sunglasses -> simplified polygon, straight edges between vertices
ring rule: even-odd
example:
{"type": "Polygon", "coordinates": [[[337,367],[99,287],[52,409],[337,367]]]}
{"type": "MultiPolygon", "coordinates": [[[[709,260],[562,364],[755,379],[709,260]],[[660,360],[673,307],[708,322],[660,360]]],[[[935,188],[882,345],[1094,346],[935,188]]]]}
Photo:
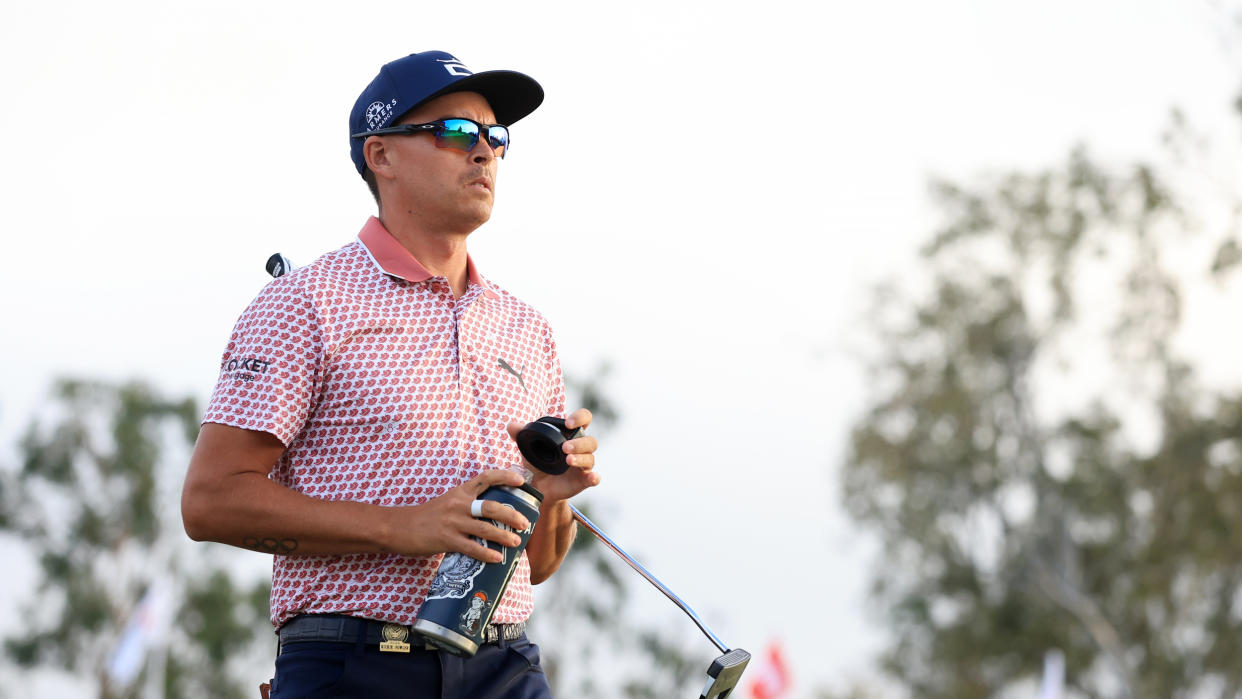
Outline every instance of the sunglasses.
{"type": "Polygon", "coordinates": [[[405,135],[429,132],[434,135],[436,147],[461,151],[469,153],[479,141],[480,134],[486,131],[488,143],[498,157],[504,158],[509,142],[509,133],[507,127],[498,124],[486,125],[466,118],[448,118],[427,123],[417,124],[407,124],[352,134],[352,138],[363,138],[375,135],[405,135]]]}

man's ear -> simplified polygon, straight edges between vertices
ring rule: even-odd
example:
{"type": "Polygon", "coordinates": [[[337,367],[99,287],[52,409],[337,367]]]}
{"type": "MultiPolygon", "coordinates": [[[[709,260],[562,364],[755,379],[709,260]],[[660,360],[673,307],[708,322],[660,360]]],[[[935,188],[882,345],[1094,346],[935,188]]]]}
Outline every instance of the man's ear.
{"type": "Polygon", "coordinates": [[[393,176],[391,170],[392,163],[390,158],[391,152],[386,146],[384,139],[372,135],[364,142],[363,153],[367,167],[379,178],[391,179],[393,176]]]}

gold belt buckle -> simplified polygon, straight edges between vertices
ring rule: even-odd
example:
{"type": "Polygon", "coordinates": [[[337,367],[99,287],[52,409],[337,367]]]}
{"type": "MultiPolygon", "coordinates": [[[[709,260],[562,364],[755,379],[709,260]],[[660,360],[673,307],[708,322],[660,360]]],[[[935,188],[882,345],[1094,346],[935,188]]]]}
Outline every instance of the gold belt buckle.
{"type": "Polygon", "coordinates": [[[406,626],[393,623],[385,623],[382,629],[382,634],[384,641],[380,643],[379,648],[381,652],[409,653],[411,647],[408,642],[409,634],[409,630],[406,626]]]}

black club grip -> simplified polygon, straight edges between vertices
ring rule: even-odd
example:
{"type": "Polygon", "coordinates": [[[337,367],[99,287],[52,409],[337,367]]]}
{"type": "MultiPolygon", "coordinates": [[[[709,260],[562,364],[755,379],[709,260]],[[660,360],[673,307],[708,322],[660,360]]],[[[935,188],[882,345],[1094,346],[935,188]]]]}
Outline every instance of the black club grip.
{"type": "Polygon", "coordinates": [[[564,419],[550,416],[546,416],[528,424],[518,433],[516,440],[520,451],[530,464],[541,471],[553,475],[560,475],[569,468],[562,446],[565,442],[584,435],[584,428],[567,429],[564,419]]]}

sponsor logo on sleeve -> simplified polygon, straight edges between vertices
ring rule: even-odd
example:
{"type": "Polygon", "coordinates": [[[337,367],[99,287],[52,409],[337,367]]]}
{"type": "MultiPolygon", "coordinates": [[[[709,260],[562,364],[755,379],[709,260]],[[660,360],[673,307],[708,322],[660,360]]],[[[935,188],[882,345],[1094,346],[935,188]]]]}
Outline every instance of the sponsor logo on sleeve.
{"type": "Polygon", "coordinates": [[[223,368],[224,374],[236,381],[250,382],[255,380],[262,374],[267,373],[272,363],[271,361],[254,357],[247,357],[240,359],[230,359],[225,362],[223,368]]]}

